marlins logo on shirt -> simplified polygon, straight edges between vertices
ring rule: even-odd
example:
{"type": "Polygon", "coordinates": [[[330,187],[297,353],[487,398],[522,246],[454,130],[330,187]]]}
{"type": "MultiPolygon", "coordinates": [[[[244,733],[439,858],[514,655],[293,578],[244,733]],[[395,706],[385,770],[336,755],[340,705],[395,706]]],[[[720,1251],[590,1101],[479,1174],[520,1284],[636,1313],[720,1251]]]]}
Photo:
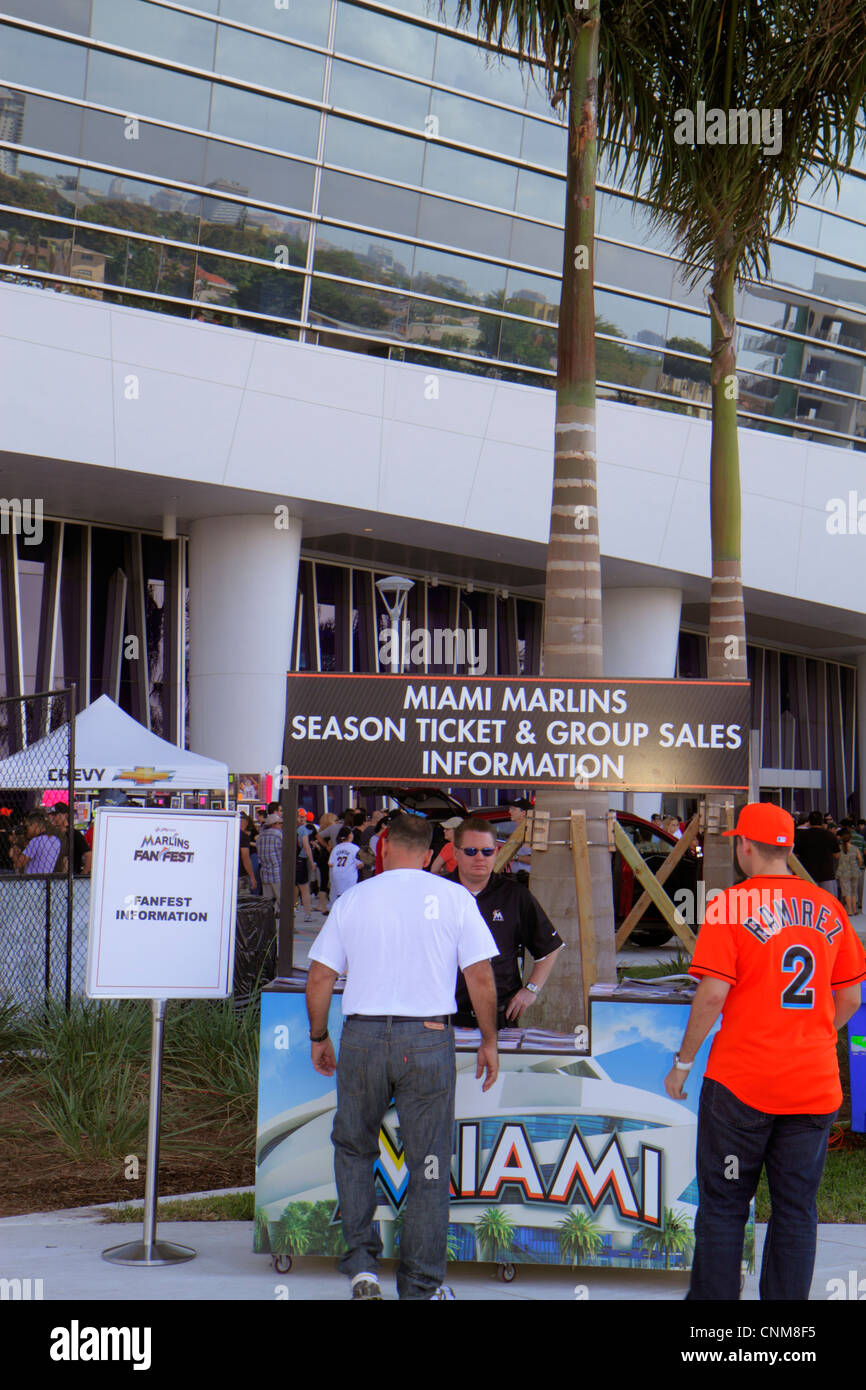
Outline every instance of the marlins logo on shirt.
{"type": "Polygon", "coordinates": [[[495,909],[493,912],[491,921],[496,922],[503,922],[504,918],[502,913],[499,909],[495,909]]]}

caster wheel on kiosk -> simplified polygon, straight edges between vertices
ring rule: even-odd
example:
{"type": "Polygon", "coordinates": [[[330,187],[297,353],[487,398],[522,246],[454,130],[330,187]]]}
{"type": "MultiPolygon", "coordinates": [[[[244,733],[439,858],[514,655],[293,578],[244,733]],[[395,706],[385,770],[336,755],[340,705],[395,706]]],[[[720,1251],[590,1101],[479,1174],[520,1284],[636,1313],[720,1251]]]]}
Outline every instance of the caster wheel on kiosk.
{"type": "Polygon", "coordinates": [[[505,1263],[498,1266],[498,1276],[501,1281],[505,1283],[509,1283],[513,1282],[516,1276],[516,1266],[512,1263],[505,1263]]]}
{"type": "Polygon", "coordinates": [[[275,1271],[282,1274],[290,1272],[293,1266],[293,1261],[291,1256],[286,1254],[281,1254],[273,1256],[273,1266],[275,1271]]]}

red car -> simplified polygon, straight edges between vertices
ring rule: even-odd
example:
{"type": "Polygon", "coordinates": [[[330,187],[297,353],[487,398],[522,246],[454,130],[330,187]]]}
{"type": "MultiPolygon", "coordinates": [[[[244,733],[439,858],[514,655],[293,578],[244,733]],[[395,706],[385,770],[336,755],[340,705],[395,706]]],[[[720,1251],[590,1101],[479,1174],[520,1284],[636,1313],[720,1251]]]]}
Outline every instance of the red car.
{"type": "MultiPolygon", "coordinates": [[[[439,821],[458,815],[464,817],[470,815],[490,821],[495,825],[499,840],[507,839],[513,827],[506,805],[467,808],[460,799],[439,788],[382,785],[364,788],[364,796],[387,797],[397,802],[401,809],[439,821]]],[[[676,843],[676,838],[668,832],[631,812],[617,811],[617,821],[637,846],[644,846],[641,853],[650,870],[655,873],[676,843]]],[[[615,922],[620,925],[642,892],[631,868],[617,851],[612,856],[612,881],[615,922]]],[[[687,889],[692,895],[691,901],[696,903],[697,883],[701,875],[701,846],[692,844],[666,881],[665,890],[671,898],[678,890],[687,889]]],[[[670,940],[673,933],[652,902],[629,937],[629,945],[658,946],[670,940]]]]}

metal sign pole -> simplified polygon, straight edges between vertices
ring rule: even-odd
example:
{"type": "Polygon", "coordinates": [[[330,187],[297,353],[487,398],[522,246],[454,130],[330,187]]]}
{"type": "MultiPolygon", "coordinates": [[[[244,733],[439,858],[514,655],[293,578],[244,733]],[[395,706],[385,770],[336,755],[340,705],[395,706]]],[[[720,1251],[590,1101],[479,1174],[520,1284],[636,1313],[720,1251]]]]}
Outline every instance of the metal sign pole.
{"type": "Polygon", "coordinates": [[[158,1266],[184,1262],[194,1258],[197,1252],[190,1247],[156,1239],[156,1216],[160,1127],[163,1038],[167,1003],[166,999],[152,999],[152,1012],[151,1066],[143,1228],[143,1239],[103,1250],[103,1258],[110,1262],[125,1265],[158,1266]]]}

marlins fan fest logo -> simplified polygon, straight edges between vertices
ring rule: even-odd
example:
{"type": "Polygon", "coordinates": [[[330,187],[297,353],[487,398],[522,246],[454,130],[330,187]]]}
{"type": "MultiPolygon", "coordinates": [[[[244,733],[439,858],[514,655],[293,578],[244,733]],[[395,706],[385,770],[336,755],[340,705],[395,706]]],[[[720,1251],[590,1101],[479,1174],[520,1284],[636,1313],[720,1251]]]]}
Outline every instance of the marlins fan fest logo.
{"type": "Polygon", "coordinates": [[[190,863],[194,860],[194,852],[189,849],[189,841],[182,838],[169,828],[158,828],[153,833],[144,836],[138,849],[134,852],[133,861],[175,862],[190,863]]]}

